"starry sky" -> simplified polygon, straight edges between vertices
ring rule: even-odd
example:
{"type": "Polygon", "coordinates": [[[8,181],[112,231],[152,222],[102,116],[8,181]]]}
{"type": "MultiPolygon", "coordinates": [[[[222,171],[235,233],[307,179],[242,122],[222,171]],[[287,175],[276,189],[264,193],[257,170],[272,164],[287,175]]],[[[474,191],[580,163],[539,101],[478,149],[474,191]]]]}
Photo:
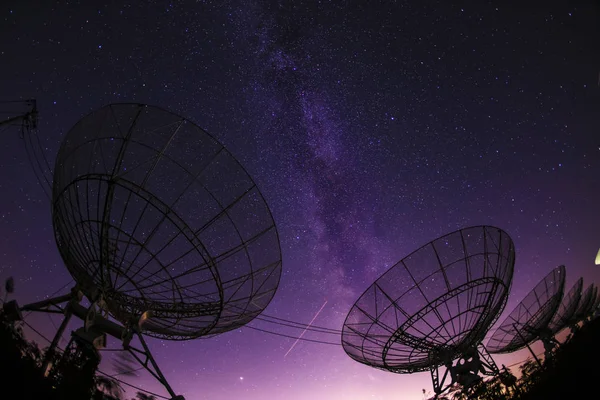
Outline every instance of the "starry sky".
{"type": "MultiPolygon", "coordinates": [[[[112,102],[139,102],[161,106],[189,118],[222,142],[242,163],[255,180],[271,208],[280,236],[284,268],[278,291],[265,314],[307,324],[321,310],[313,324],[339,330],[353,302],[384,271],[407,254],[434,238],[469,225],[493,224],[509,232],[516,245],[514,284],[505,315],[556,265],[567,265],[566,291],[583,275],[585,285],[600,281],[600,271],[593,261],[600,244],[600,8],[593,0],[532,8],[527,2],[473,1],[456,2],[430,1],[145,1],[136,3],[71,1],[38,2],[7,0],[0,5],[0,100],[36,98],[40,115],[38,133],[45,155],[53,161],[63,136],[83,115],[112,102]]],[[[306,332],[304,338],[332,342],[328,345],[300,341],[290,350],[295,340],[245,327],[213,338],[184,342],[148,341],[173,388],[188,399],[349,399],[422,399],[422,389],[432,390],[429,374],[397,375],[373,369],[350,360],[341,347],[339,334],[306,332]]],[[[20,304],[44,298],[72,282],[54,243],[49,200],[32,172],[18,129],[3,129],[0,150],[0,278],[15,277],[20,304]]],[[[32,314],[27,321],[50,337],[60,319],[32,314]]],[[[165,390],[141,370],[136,376],[124,380],[163,395],[165,390]]],[[[255,320],[249,326],[295,337],[302,331],[255,320]]],[[[523,352],[496,358],[497,362],[511,364],[528,356],[523,352]]],[[[111,354],[105,353],[101,368],[112,373],[111,354]]]]}

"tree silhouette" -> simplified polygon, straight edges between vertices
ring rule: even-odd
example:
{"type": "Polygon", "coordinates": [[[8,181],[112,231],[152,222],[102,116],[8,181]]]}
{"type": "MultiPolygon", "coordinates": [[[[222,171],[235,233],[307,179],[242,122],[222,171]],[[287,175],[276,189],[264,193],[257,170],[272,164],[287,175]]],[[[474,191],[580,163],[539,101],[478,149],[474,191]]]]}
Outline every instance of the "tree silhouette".
{"type": "Polygon", "coordinates": [[[138,391],[134,400],[157,400],[157,399],[154,395],[150,395],[143,392],[138,391]]]}
{"type": "Polygon", "coordinates": [[[20,324],[13,324],[8,322],[5,315],[0,311],[0,384],[6,388],[15,382],[28,382],[19,390],[22,397],[35,399],[37,398],[54,399],[55,397],[45,395],[51,388],[49,384],[44,380],[40,370],[41,358],[41,352],[36,344],[26,341],[20,324]]]}
{"type": "Polygon", "coordinates": [[[99,375],[95,377],[96,390],[92,397],[93,400],[107,399],[116,400],[122,400],[123,390],[120,385],[117,381],[111,378],[106,376],[99,375]]]}
{"type": "MultiPolygon", "coordinates": [[[[16,382],[28,382],[19,387],[20,397],[24,399],[65,400],[80,400],[85,399],[100,400],[122,400],[122,390],[116,381],[105,377],[95,376],[98,364],[98,358],[88,356],[87,349],[75,346],[62,353],[54,352],[50,359],[51,363],[50,373],[47,378],[41,368],[47,349],[42,352],[36,343],[25,339],[21,323],[9,321],[0,308],[0,385],[10,387],[16,382]]],[[[0,398],[5,398],[0,391],[0,398]]]]}
{"type": "Polygon", "coordinates": [[[519,381],[519,387],[521,390],[528,391],[536,384],[539,378],[539,373],[540,369],[537,363],[533,360],[529,358],[524,364],[519,367],[522,375],[519,381]]]}

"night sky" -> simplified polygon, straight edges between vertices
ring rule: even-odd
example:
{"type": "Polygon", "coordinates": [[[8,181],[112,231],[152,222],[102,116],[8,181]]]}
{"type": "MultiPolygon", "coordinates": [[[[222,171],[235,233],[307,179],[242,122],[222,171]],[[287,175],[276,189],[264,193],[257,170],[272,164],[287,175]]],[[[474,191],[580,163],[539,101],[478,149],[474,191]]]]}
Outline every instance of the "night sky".
{"type": "MultiPolygon", "coordinates": [[[[583,275],[584,287],[600,280],[600,267],[593,265],[600,241],[600,8],[595,1],[569,3],[579,5],[533,7],[527,2],[510,2],[358,1],[225,1],[139,2],[129,5],[94,6],[88,1],[35,2],[7,0],[0,7],[0,100],[36,98],[40,114],[38,134],[49,159],[54,160],[62,137],[83,115],[112,102],[138,102],[161,106],[189,118],[222,142],[246,167],[267,200],[280,233],[284,270],[277,293],[265,314],[307,323],[323,308],[313,324],[339,330],[353,302],[386,269],[418,247],[439,236],[469,225],[494,224],[510,234],[516,245],[515,275],[505,316],[554,266],[567,265],[566,291],[583,275]]],[[[329,399],[422,399],[422,389],[431,390],[430,374],[397,375],[376,370],[352,361],[341,348],[339,335],[307,332],[303,338],[330,341],[332,346],[301,341],[290,351],[295,340],[244,328],[209,339],[184,342],[148,341],[173,388],[189,400],[329,399]]],[[[44,298],[72,281],[54,244],[49,201],[30,168],[18,129],[3,130],[0,151],[0,279],[14,275],[20,304],[44,298]]],[[[34,314],[27,320],[49,337],[61,319],[34,314]]],[[[164,395],[165,391],[142,370],[137,377],[125,377],[126,381],[164,395]]],[[[250,326],[294,336],[302,331],[253,320],[250,326]]],[[[506,365],[526,358],[526,352],[495,358],[506,365]]],[[[101,368],[111,374],[111,353],[105,353],[101,368]]]]}

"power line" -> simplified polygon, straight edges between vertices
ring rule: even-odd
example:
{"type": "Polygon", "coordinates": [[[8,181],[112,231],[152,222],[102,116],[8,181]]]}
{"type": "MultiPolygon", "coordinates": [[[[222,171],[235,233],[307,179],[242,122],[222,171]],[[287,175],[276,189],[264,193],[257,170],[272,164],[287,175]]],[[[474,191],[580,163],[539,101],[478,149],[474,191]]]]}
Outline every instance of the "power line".
{"type": "Polygon", "coordinates": [[[247,325],[244,327],[251,329],[267,333],[274,335],[293,339],[297,339],[309,342],[317,343],[321,344],[334,345],[341,346],[341,343],[329,342],[312,339],[300,338],[295,336],[278,333],[255,327],[247,325]]]}
{"type": "MultiPolygon", "coordinates": [[[[71,281],[68,281],[67,283],[51,294],[46,298],[51,298],[53,297],[65,288],[71,284],[71,281]]],[[[23,319],[24,318],[30,315],[30,314],[35,311],[29,311],[23,315],[23,319]]]]}
{"type": "Polygon", "coordinates": [[[258,320],[263,321],[269,323],[290,327],[298,329],[305,329],[310,330],[321,333],[334,334],[338,335],[342,333],[341,330],[313,325],[310,325],[280,318],[263,314],[255,318],[258,320]],[[282,322],[277,322],[269,320],[268,318],[280,321],[282,322]]]}
{"type": "MultiPolygon", "coordinates": [[[[303,330],[311,331],[328,334],[341,335],[343,331],[342,330],[319,326],[312,324],[308,324],[300,322],[285,319],[261,313],[254,318],[255,320],[296,329],[303,330]]],[[[242,308],[233,306],[241,311],[246,311],[242,308]]],[[[353,333],[347,333],[347,335],[351,335],[360,336],[353,333]]],[[[269,332],[272,333],[277,333],[275,332],[269,332]]],[[[298,337],[294,337],[295,339],[298,337]]]]}
{"type": "MultiPolygon", "coordinates": [[[[25,134],[23,131],[23,136],[24,146],[26,154],[28,161],[36,179],[39,183],[46,197],[50,200],[51,198],[47,188],[52,186],[48,180],[44,172],[44,168],[41,164],[39,158],[35,154],[34,145],[31,139],[31,134],[25,134]],[[26,140],[29,139],[29,143],[31,147],[29,150],[26,140]],[[40,171],[37,171],[39,167],[40,171]]],[[[43,159],[47,162],[46,155],[42,153],[43,159]]],[[[41,143],[39,143],[39,137],[38,139],[38,143],[40,147],[40,151],[44,151],[41,148],[41,143]]],[[[49,164],[47,164],[47,168],[49,168],[49,164]]],[[[25,128],[22,129],[25,131],[25,128]]]]}
{"type": "MultiPolygon", "coordinates": [[[[44,335],[36,329],[30,324],[28,323],[24,320],[22,320],[23,323],[31,329],[31,330],[50,343],[51,343],[51,340],[50,340],[44,335]]],[[[60,347],[59,348],[60,350],[60,347]]],[[[62,349],[61,350],[62,352],[62,349]]]]}

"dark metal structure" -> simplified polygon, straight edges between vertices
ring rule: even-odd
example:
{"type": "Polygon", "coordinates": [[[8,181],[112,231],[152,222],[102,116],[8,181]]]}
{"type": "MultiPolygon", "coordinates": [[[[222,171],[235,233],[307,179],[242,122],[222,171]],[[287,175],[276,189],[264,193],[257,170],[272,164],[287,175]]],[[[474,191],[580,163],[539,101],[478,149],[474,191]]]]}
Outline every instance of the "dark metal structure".
{"type": "Polygon", "coordinates": [[[579,323],[585,320],[592,312],[593,307],[596,301],[597,294],[597,290],[596,286],[592,282],[586,289],[583,293],[580,300],[579,304],[569,324],[570,329],[572,334],[576,333],[580,329],[579,323]]]}
{"type": "Polygon", "coordinates": [[[577,281],[563,299],[557,311],[548,325],[548,328],[553,335],[558,333],[570,324],[579,305],[582,294],[583,284],[583,278],[579,278],[577,281]]]}
{"type": "Polygon", "coordinates": [[[591,307],[591,311],[592,313],[596,306],[600,303],[600,288],[597,286],[595,286],[595,301],[591,307]]]}
{"type": "Polygon", "coordinates": [[[598,287],[594,285],[594,287],[592,291],[592,294],[586,308],[582,310],[582,314],[581,318],[585,324],[586,321],[587,323],[588,318],[594,313],[595,308],[598,303],[599,299],[598,287]]]}
{"type": "Polygon", "coordinates": [[[587,314],[592,305],[595,300],[595,296],[594,293],[596,289],[595,284],[591,283],[582,294],[581,299],[576,311],[573,316],[572,323],[576,324],[582,320],[587,314]]]}
{"type": "Polygon", "coordinates": [[[0,127],[13,126],[18,126],[23,130],[36,129],[38,121],[38,113],[36,99],[29,99],[27,100],[22,100],[0,101],[0,127]]]}
{"type": "Polygon", "coordinates": [[[19,129],[21,138],[28,161],[42,189],[47,197],[50,198],[52,175],[51,168],[45,153],[46,146],[42,144],[37,134],[38,121],[39,117],[37,106],[37,101],[34,99],[20,100],[0,101],[0,133],[6,129],[11,128],[19,129]]]}
{"type": "Polygon", "coordinates": [[[435,393],[439,394],[455,382],[468,386],[482,368],[489,373],[497,373],[498,369],[489,355],[480,344],[489,328],[495,321],[505,305],[512,280],[515,257],[513,242],[507,233],[498,228],[489,226],[476,226],[459,230],[439,238],[423,246],[394,265],[371,285],[354,304],[345,321],[342,333],[342,345],[347,354],[356,361],[380,369],[396,373],[412,373],[427,370],[431,371],[435,393]],[[445,373],[440,377],[439,367],[446,367],[445,373]],[[449,374],[452,382],[445,383],[449,374]]]}
{"type": "MultiPolygon", "coordinates": [[[[108,335],[118,338],[129,352],[177,398],[159,369],[144,339],[145,335],[170,340],[184,340],[215,335],[241,327],[260,314],[273,298],[281,276],[281,252],[277,230],[269,208],[253,180],[237,160],[216,139],[188,120],[163,109],[142,104],[111,104],[91,113],[79,121],[64,138],[55,163],[52,196],[52,216],[57,246],[67,268],[77,283],[69,294],[20,307],[13,301],[3,307],[17,321],[23,311],[59,312],[66,315],[50,347],[51,356],[71,317],[76,316],[84,320],[84,327],[74,333],[76,343],[86,342],[96,348],[103,347],[108,335]],[[131,346],[133,337],[139,338],[142,348],[131,346]],[[80,305],[83,295],[89,300],[89,306],[80,305]]],[[[45,371],[52,369],[47,357],[45,371]]]]}
{"type": "Polygon", "coordinates": [[[540,367],[541,363],[529,346],[530,343],[538,339],[546,339],[545,344],[549,345],[546,349],[548,354],[554,343],[550,343],[552,336],[548,331],[548,326],[559,307],[563,296],[566,273],[564,264],[553,270],[538,283],[534,288],[515,308],[493,333],[486,346],[491,353],[510,353],[527,346],[540,367]]]}
{"type": "Polygon", "coordinates": [[[58,248],[68,269],[86,296],[94,301],[101,299],[112,316],[124,324],[150,310],[152,315],[143,328],[145,334],[166,339],[188,339],[225,332],[239,327],[250,321],[268,305],[278,285],[281,269],[281,255],[277,231],[270,211],[257,186],[239,162],[215,139],[190,121],[160,108],[138,104],[113,104],[95,111],[78,122],[65,137],[56,160],[52,197],[53,221],[58,248]]]}
{"type": "Polygon", "coordinates": [[[598,310],[600,306],[600,292],[597,286],[596,296],[596,300],[592,307],[592,308],[591,312],[592,318],[595,318],[597,316],[598,310]]]}

